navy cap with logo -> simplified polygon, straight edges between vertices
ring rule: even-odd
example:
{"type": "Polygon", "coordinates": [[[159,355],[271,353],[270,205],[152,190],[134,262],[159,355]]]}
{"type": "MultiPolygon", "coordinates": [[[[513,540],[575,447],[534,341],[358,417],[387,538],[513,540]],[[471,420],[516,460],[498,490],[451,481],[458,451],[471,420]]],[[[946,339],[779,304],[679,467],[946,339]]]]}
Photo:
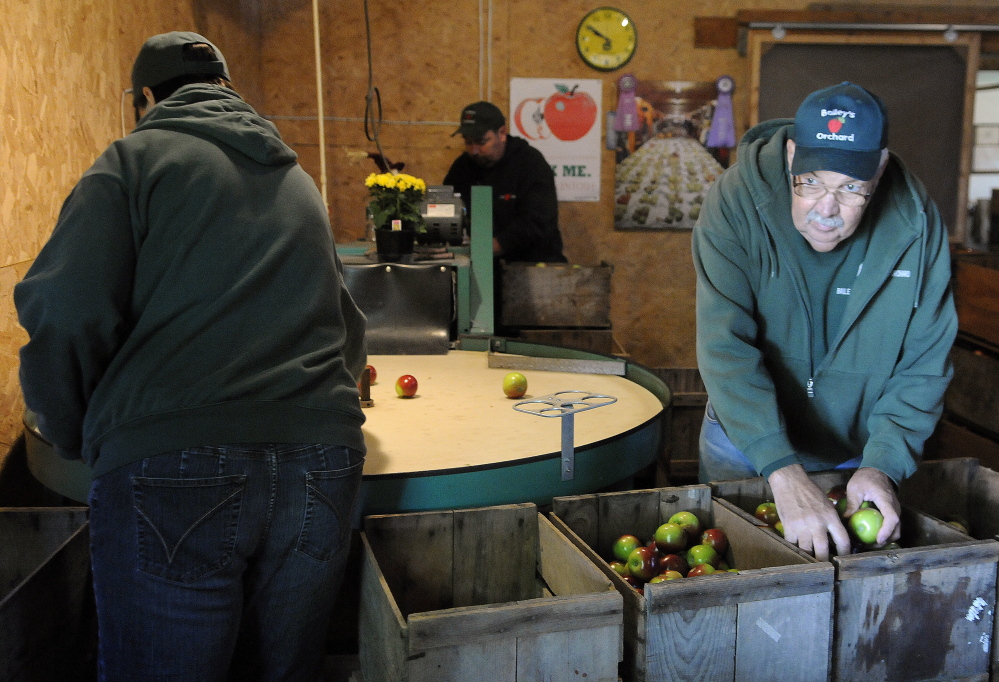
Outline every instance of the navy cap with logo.
{"type": "Polygon", "coordinates": [[[225,59],[220,50],[204,37],[196,33],[175,31],[154,36],[148,39],[141,48],[133,66],[131,79],[134,93],[139,93],[143,87],[154,87],[178,77],[191,74],[220,76],[231,81],[225,59]],[[198,61],[184,60],[184,46],[199,43],[210,45],[218,57],[216,61],[198,61]]]}
{"type": "Polygon", "coordinates": [[[880,164],[883,149],[887,147],[888,121],[884,105],[877,96],[860,86],[846,81],[839,84],[813,92],[802,102],[795,116],[794,140],[796,147],[791,168],[793,176],[820,170],[837,172],[858,180],[866,181],[874,178],[880,164]]]}
{"type": "Polygon", "coordinates": [[[489,130],[497,130],[505,124],[506,120],[501,110],[490,102],[482,101],[467,105],[461,112],[459,128],[453,133],[452,137],[459,134],[471,140],[480,140],[489,130]]]}

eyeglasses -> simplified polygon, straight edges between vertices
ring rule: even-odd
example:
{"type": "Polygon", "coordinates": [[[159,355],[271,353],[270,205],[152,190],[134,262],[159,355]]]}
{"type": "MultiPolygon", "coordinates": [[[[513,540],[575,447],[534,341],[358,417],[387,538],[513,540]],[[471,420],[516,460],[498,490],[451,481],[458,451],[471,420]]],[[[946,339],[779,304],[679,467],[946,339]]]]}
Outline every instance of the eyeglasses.
{"type": "Polygon", "coordinates": [[[816,201],[823,198],[827,193],[832,192],[838,203],[845,206],[856,207],[864,206],[871,194],[863,191],[864,187],[856,183],[849,183],[839,188],[832,190],[813,177],[806,177],[802,179],[795,178],[792,183],[794,193],[803,198],[816,201]]]}

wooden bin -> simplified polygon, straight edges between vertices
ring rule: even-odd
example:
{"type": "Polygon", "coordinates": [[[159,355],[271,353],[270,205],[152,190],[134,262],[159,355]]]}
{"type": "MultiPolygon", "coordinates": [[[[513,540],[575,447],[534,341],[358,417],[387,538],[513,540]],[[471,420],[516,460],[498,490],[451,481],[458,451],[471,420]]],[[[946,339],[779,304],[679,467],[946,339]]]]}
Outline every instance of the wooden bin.
{"type": "Polygon", "coordinates": [[[502,284],[502,324],[514,327],[536,327],[549,328],[566,327],[611,328],[610,303],[612,266],[606,263],[596,266],[562,263],[534,263],[512,262],[503,265],[502,284]]]}
{"type": "Polygon", "coordinates": [[[0,680],[71,680],[92,678],[96,673],[94,649],[96,645],[90,587],[89,537],[86,507],[56,507],[52,508],[0,508],[0,680]]]}
{"type": "Polygon", "coordinates": [[[779,541],[777,537],[746,522],[727,505],[711,498],[709,486],[698,485],[554,498],[551,519],[612,580],[624,599],[624,679],[633,682],[657,682],[663,680],[828,680],[832,631],[833,567],[779,541]],[[614,539],[625,533],[651,535],[658,526],[681,509],[695,512],[704,527],[722,527],[730,540],[729,560],[740,571],[646,585],[642,594],[625,583],[606,562],[614,539]]]}
{"type": "MultiPolygon", "coordinates": [[[[976,540],[939,519],[905,505],[901,514],[902,549],[873,551],[832,558],[836,573],[833,655],[833,680],[987,680],[991,664],[990,643],[993,637],[999,543],[994,540],[976,540]]],[[[735,503],[748,519],[758,503],[772,498],[772,492],[763,478],[711,483],[715,495],[735,503]]],[[[812,478],[822,490],[847,481],[852,470],[815,473],[812,478]]]]}
{"type": "Polygon", "coordinates": [[[579,679],[616,682],[622,655],[622,599],[609,580],[529,503],[476,509],[373,516],[364,520],[360,618],[360,656],[362,675],[367,682],[467,680],[501,680],[526,682],[579,679]]]}

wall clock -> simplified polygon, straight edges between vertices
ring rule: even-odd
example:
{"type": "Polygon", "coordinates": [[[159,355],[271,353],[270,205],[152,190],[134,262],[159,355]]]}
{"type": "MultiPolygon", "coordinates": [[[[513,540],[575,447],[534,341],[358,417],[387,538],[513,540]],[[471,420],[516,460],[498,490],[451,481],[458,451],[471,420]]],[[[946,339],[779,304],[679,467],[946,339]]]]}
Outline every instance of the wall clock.
{"type": "Polygon", "coordinates": [[[588,12],[579,24],[576,33],[576,44],[578,52],[583,61],[593,68],[602,71],[611,71],[626,65],[634,54],[637,46],[637,31],[634,24],[625,12],[612,7],[599,7],[588,12]]]}

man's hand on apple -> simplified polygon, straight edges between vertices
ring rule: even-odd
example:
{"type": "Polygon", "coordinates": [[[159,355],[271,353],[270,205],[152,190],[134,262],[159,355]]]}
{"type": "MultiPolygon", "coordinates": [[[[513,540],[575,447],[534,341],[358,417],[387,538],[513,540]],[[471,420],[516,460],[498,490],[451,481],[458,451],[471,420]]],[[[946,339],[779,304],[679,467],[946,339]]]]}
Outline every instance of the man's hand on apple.
{"type": "MultiPolygon", "coordinates": [[[[800,463],[775,470],[768,478],[783,526],[785,539],[796,544],[803,550],[813,553],[821,562],[830,559],[830,535],[837,554],[850,554],[851,545],[849,535],[825,492],[819,489],[811,480],[800,463]]],[[[858,485],[865,484],[866,478],[859,481],[858,485]]]]}
{"type": "Polygon", "coordinates": [[[884,520],[876,541],[876,546],[882,546],[887,543],[897,541],[900,536],[900,518],[901,506],[896,494],[893,481],[882,471],[869,467],[861,467],[856,471],[847,484],[847,505],[844,515],[848,517],[859,509],[862,502],[871,501],[882,514],[884,520]]]}

